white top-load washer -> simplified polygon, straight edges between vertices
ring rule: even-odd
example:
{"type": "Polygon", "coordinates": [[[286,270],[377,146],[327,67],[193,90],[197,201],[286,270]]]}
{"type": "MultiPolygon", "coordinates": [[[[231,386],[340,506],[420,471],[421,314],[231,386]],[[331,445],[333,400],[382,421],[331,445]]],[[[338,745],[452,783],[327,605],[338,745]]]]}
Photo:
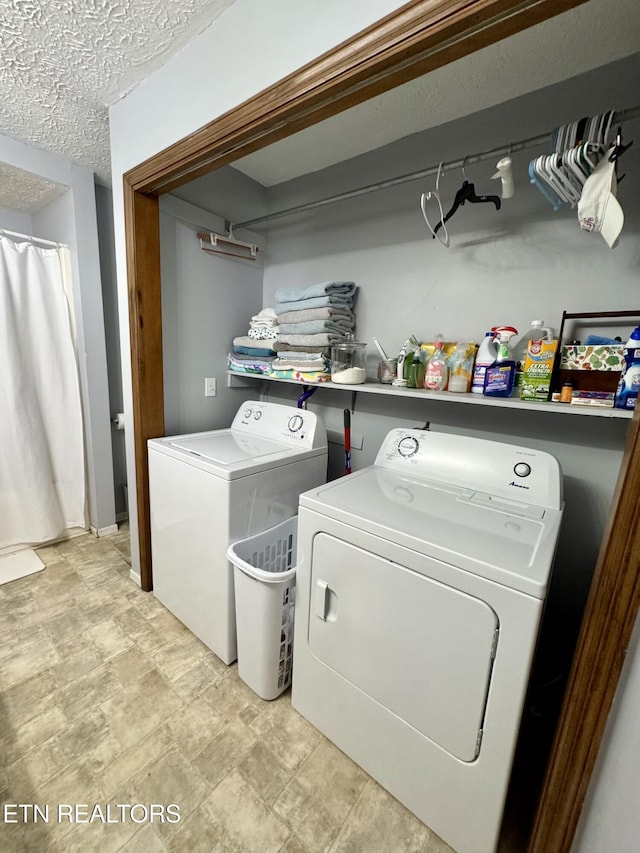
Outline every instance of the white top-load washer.
{"type": "Polygon", "coordinates": [[[545,452],[502,443],[429,431],[396,429],[386,437],[373,466],[305,493],[300,497],[292,700],[293,706],[460,853],[488,853],[496,847],[526,690],[562,516],[562,477],[557,460],[545,452]]]}
{"type": "Polygon", "coordinates": [[[326,482],[327,456],[326,429],[314,412],[269,402],[249,401],[241,405],[229,429],[148,440],[153,592],[159,600],[228,665],[237,657],[233,567],[226,558],[228,544],[272,527],[296,514],[300,492],[326,482]]]}

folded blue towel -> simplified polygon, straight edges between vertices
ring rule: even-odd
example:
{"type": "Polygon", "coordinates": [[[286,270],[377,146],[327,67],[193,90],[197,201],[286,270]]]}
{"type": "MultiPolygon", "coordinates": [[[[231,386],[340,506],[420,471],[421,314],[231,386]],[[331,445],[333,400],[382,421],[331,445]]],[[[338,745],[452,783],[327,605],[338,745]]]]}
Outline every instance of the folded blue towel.
{"type": "Polygon", "coordinates": [[[275,309],[278,315],[291,311],[300,310],[330,306],[341,306],[346,309],[351,309],[353,305],[353,296],[349,295],[335,294],[328,295],[291,301],[276,302],[275,309]]]}
{"type": "Polygon", "coordinates": [[[290,302],[326,296],[333,296],[340,295],[344,297],[351,297],[355,294],[356,287],[355,283],[350,281],[335,281],[321,283],[309,286],[305,288],[281,288],[276,290],[275,297],[276,303],[283,302],[290,302]]]}
{"type": "Polygon", "coordinates": [[[272,349],[268,349],[256,347],[250,347],[239,345],[234,345],[233,350],[234,354],[247,355],[257,357],[266,357],[275,355],[275,351],[272,349]]]}

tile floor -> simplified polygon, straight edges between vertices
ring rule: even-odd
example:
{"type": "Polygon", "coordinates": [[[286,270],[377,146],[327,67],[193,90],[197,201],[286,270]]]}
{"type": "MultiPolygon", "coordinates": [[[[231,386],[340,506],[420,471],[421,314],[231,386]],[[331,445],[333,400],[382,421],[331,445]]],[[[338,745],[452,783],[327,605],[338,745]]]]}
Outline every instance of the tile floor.
{"type": "MultiPolygon", "coordinates": [[[[235,666],[227,667],[149,594],[143,592],[129,580],[129,536],[126,530],[97,540],[89,534],[37,550],[47,569],[0,587],[0,800],[0,850],[12,853],[58,851],[228,853],[443,853],[451,849],[291,708],[289,693],[272,702],[262,701],[239,680],[235,666]],[[141,807],[121,821],[119,811],[106,812],[106,804],[171,805],[180,806],[180,822],[145,821],[141,807]],[[58,805],[100,805],[93,822],[58,821],[58,805]],[[39,805],[40,813],[16,806],[39,805]]],[[[88,821],[91,811],[77,814],[88,821]]]]}

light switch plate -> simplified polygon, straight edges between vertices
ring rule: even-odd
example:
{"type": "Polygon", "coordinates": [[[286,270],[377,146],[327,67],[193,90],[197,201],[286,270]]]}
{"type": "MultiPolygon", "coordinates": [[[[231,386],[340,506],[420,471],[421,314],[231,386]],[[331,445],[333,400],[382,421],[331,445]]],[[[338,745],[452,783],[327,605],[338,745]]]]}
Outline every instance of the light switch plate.
{"type": "Polygon", "coordinates": [[[217,386],[216,378],[205,378],[205,397],[216,397],[216,384],[217,386]]]}

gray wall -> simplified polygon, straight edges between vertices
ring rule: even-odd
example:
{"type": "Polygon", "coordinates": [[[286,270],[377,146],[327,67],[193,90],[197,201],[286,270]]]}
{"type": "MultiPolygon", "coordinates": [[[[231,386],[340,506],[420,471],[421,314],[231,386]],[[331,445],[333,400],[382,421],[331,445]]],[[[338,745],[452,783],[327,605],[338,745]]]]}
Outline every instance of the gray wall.
{"type": "Polygon", "coordinates": [[[0,207],[0,227],[9,230],[20,233],[27,234],[31,234],[31,216],[28,214],[0,207]]]}
{"type": "MultiPolygon", "coordinates": [[[[96,206],[104,319],[109,403],[112,418],[118,413],[123,411],[123,402],[117,295],[112,199],[112,190],[100,185],[95,185],[96,206]]],[[[119,521],[127,517],[127,504],[126,485],[127,481],[124,432],[111,426],[111,443],[113,458],[113,478],[116,516],[119,521]]]]}
{"type": "Polygon", "coordinates": [[[638,709],[640,705],[640,623],[637,623],[629,647],[614,702],[583,809],[572,849],[573,853],[627,853],[640,849],[640,812],[638,808],[638,756],[640,752],[640,734],[638,728],[638,709]]]}
{"type": "Polygon", "coordinates": [[[173,198],[163,197],[161,201],[161,261],[165,411],[165,433],[169,435],[228,427],[239,405],[237,394],[228,388],[226,380],[227,358],[232,338],[247,333],[250,316],[262,308],[262,266],[260,261],[253,262],[212,255],[202,250],[196,235],[200,229],[222,231],[224,226],[219,217],[173,198]],[[217,378],[217,396],[204,397],[204,377],[217,378]]]}

